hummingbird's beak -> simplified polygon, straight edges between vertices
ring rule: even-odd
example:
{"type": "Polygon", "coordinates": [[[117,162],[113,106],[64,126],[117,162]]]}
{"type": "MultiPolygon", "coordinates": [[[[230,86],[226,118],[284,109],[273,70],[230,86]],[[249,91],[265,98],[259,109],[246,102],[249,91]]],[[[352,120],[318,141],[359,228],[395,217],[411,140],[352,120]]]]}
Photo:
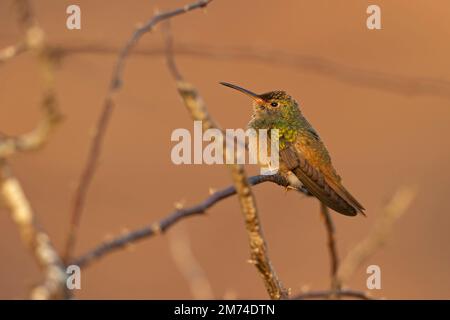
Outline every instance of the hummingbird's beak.
{"type": "Polygon", "coordinates": [[[263,103],[264,101],[259,95],[241,87],[228,83],[224,82],[220,82],[220,84],[231,88],[241,92],[252,98],[254,100],[259,103],[263,103]]]}

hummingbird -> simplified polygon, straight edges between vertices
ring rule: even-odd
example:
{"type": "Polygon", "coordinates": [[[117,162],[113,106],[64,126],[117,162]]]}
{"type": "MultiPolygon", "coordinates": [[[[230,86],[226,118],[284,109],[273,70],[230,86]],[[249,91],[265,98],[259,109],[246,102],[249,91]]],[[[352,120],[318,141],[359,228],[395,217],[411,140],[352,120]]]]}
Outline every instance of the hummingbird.
{"type": "Polygon", "coordinates": [[[297,189],[303,187],[311,194],[320,200],[323,204],[339,213],[349,216],[354,216],[359,213],[364,215],[365,208],[352,196],[342,184],[342,180],[333,166],[329,153],[317,132],[303,115],[296,100],[284,91],[271,91],[260,95],[236,85],[224,82],[219,83],[243,93],[253,99],[253,115],[247,127],[257,129],[278,129],[279,143],[279,174],[286,178],[292,187],[297,189]]]}

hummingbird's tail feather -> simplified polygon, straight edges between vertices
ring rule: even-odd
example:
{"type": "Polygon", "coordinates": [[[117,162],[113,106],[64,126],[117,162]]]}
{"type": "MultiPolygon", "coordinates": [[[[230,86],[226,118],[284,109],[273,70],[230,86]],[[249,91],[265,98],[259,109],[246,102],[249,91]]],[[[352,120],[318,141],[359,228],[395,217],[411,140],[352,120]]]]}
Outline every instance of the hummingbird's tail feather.
{"type": "Polygon", "coordinates": [[[325,179],[321,180],[324,182],[321,184],[317,183],[310,175],[299,167],[298,167],[293,170],[294,173],[308,190],[312,194],[328,207],[334,210],[339,213],[349,216],[355,216],[359,212],[363,212],[354,206],[331,187],[325,179]]]}
{"type": "Polygon", "coordinates": [[[328,207],[342,214],[350,216],[354,216],[359,213],[363,213],[364,207],[344,188],[340,182],[328,177],[309,163],[304,157],[300,155],[290,148],[280,151],[280,156],[283,162],[298,178],[307,189],[312,194],[328,207]]]}
{"type": "Polygon", "coordinates": [[[355,209],[356,213],[360,213],[365,216],[364,210],[366,209],[362,206],[362,204],[357,201],[340,182],[337,182],[332,179],[327,179],[326,177],[327,183],[342,199],[343,199],[351,206],[355,209]]]}

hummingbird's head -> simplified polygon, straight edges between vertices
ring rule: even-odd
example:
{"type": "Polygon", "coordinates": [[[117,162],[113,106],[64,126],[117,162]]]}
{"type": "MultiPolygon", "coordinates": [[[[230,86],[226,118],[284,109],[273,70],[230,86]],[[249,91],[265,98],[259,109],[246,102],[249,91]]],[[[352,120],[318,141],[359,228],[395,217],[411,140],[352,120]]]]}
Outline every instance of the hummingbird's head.
{"type": "Polygon", "coordinates": [[[253,104],[254,118],[269,119],[267,118],[276,119],[282,119],[289,120],[292,116],[297,114],[299,111],[297,102],[288,94],[284,91],[273,91],[261,94],[257,94],[238,86],[229,83],[219,82],[223,85],[232,88],[245,94],[253,99],[253,104]]]}

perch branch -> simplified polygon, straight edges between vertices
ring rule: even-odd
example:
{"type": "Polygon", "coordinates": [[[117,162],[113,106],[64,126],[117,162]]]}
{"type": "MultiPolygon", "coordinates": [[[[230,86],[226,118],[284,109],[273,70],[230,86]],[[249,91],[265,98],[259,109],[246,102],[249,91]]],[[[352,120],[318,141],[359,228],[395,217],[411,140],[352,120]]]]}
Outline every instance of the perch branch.
{"type": "Polygon", "coordinates": [[[0,160],[0,192],[10,213],[11,218],[18,228],[23,242],[32,253],[35,259],[43,271],[45,276],[43,283],[33,289],[31,295],[31,299],[60,299],[66,297],[65,284],[66,286],[66,274],[62,263],[57,252],[46,233],[39,229],[36,223],[34,213],[20,183],[14,176],[4,160],[0,160]]]}
{"type": "MultiPolygon", "coordinates": [[[[205,214],[206,210],[210,208],[220,201],[232,196],[236,194],[236,190],[233,185],[213,193],[206,199],[200,203],[191,207],[187,208],[178,209],[171,213],[161,220],[143,228],[135,230],[103,243],[76,259],[71,263],[79,266],[83,268],[106,255],[114,252],[119,249],[125,248],[129,245],[140,240],[154,236],[164,232],[181,220],[199,214],[205,214]]],[[[284,187],[288,186],[286,179],[278,175],[261,175],[251,177],[247,180],[250,185],[257,185],[266,182],[272,182],[284,187]]],[[[307,194],[303,189],[299,191],[307,194]]]]}
{"type": "Polygon", "coordinates": [[[385,207],[380,218],[375,224],[373,228],[366,238],[364,239],[351,250],[340,265],[337,275],[337,282],[339,286],[348,281],[358,267],[362,265],[378,248],[384,244],[396,220],[398,220],[406,211],[410,206],[415,197],[417,192],[415,188],[411,187],[405,187],[398,190],[393,196],[385,207]]]}
{"type": "MultiPolygon", "coordinates": [[[[243,165],[233,164],[229,165],[233,182],[237,193],[244,218],[249,240],[251,257],[251,261],[256,267],[264,282],[267,292],[272,299],[283,299],[288,297],[289,293],[283,286],[276,273],[273,267],[267,252],[267,245],[264,238],[256,206],[256,202],[250,186],[247,180],[243,165]]],[[[202,125],[204,130],[215,128],[219,128],[214,122],[207,111],[206,105],[193,85],[185,81],[176,66],[172,49],[172,39],[168,36],[166,53],[167,64],[171,73],[175,80],[178,91],[192,119],[196,121],[202,121],[202,125]]]]}
{"type": "Polygon", "coordinates": [[[68,235],[66,241],[64,259],[66,262],[71,258],[76,243],[76,239],[81,217],[89,187],[93,179],[102,147],[104,138],[109,121],[115,105],[115,96],[122,86],[123,73],[128,56],[143,35],[153,30],[156,25],[163,21],[194,10],[206,7],[212,0],[200,0],[176,9],[155,14],[154,16],[143,25],[137,28],[120,52],[114,67],[111,81],[107,95],[104,101],[100,116],[96,124],[95,129],[87,159],[87,160],[77,186],[70,214],[71,218],[68,235]]]}

